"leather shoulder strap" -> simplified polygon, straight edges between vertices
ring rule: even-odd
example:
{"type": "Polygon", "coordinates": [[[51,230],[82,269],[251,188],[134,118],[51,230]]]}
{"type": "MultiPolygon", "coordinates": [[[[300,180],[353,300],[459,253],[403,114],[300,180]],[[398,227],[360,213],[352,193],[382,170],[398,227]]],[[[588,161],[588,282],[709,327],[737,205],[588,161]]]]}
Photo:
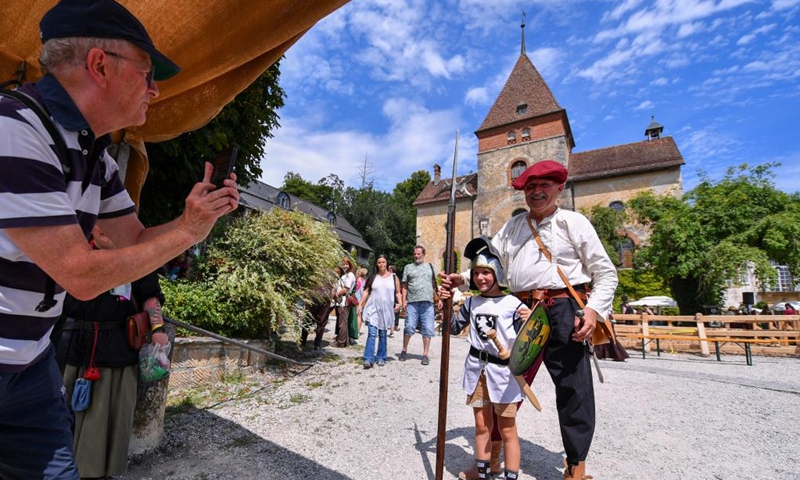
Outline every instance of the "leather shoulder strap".
{"type": "Polygon", "coordinates": [[[0,95],[6,96],[17,100],[25,105],[37,115],[53,140],[56,152],[62,165],[62,169],[66,173],[70,171],[68,151],[65,141],[52,120],[45,110],[38,102],[28,95],[17,90],[0,90],[0,95]]]}

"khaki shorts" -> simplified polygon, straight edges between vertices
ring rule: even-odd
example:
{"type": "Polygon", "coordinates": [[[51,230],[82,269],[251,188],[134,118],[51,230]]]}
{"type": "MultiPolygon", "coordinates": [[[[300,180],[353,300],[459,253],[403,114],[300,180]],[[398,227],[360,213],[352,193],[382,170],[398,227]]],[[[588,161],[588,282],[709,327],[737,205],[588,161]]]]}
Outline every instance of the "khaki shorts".
{"type": "Polygon", "coordinates": [[[507,417],[512,418],[516,417],[517,409],[517,404],[515,403],[508,404],[492,403],[488,391],[485,379],[485,376],[482,372],[474,392],[467,396],[466,404],[474,408],[484,408],[492,406],[495,413],[500,417],[507,417]]]}

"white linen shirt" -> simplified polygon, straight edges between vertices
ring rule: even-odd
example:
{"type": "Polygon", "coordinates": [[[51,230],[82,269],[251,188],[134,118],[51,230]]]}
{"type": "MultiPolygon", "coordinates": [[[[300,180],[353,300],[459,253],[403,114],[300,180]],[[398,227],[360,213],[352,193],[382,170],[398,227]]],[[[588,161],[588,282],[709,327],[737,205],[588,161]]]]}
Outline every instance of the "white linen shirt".
{"type": "Polygon", "coordinates": [[[354,273],[347,271],[338,281],[337,286],[337,290],[344,288],[348,291],[338,299],[336,306],[341,307],[347,306],[347,297],[352,291],[356,281],[354,273]]]}
{"type": "MultiPolygon", "coordinates": [[[[562,289],[566,287],[555,267],[559,266],[572,285],[592,283],[592,289],[586,306],[596,311],[602,320],[608,316],[618,281],[615,267],[609,258],[594,228],[588,219],[580,213],[558,208],[553,214],[545,218],[538,225],[532,220],[544,244],[551,254],[551,262],[541,253],[527,222],[528,213],[518,214],[508,221],[491,240],[502,256],[501,262],[506,274],[508,286],[513,293],[538,289],[562,289]]],[[[469,278],[469,272],[465,272],[467,282],[469,278]]]]}

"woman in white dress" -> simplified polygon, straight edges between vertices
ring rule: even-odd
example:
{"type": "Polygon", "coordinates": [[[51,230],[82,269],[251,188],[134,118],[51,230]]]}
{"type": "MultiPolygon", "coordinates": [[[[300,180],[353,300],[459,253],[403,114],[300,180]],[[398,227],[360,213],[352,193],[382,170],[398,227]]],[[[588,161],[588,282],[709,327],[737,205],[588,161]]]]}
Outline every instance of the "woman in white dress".
{"type": "Polygon", "coordinates": [[[387,269],[388,261],[384,255],[380,255],[376,258],[372,273],[366,281],[358,308],[359,319],[368,325],[368,336],[364,353],[364,368],[371,368],[376,362],[378,366],[384,366],[387,358],[387,331],[394,327],[395,313],[399,311],[401,303],[401,291],[397,276],[387,269]],[[376,337],[377,339],[377,356],[375,352],[376,337]]]}

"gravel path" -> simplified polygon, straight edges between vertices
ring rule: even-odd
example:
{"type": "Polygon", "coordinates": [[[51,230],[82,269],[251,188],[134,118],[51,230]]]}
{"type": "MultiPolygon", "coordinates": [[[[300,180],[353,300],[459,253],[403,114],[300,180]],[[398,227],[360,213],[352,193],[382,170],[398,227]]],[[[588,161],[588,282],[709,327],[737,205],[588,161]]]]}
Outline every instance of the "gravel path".
{"type": "MultiPolygon", "coordinates": [[[[205,408],[170,414],[166,420],[164,444],[155,452],[132,460],[126,479],[312,479],[329,480],[393,478],[414,480],[434,479],[441,348],[441,336],[432,341],[430,366],[421,366],[421,337],[412,337],[408,362],[395,359],[402,346],[401,334],[389,340],[390,359],[385,367],[361,368],[364,336],[355,347],[298,353],[300,357],[315,362],[315,366],[301,373],[281,372],[275,368],[246,380],[238,394],[205,408]]],[[[664,354],[643,359],[638,351],[624,363],[601,361],[606,383],[595,382],[598,424],[587,466],[596,480],[611,479],[800,479],[800,359],[754,357],[755,366],[746,366],[743,356],[723,356],[723,361],[684,354],[664,354]]],[[[543,407],[542,413],[525,404],[517,420],[522,450],[521,479],[561,480],[562,453],[552,382],[543,368],[532,386],[543,407]]],[[[451,347],[444,479],[451,479],[472,460],[473,417],[460,388],[461,367],[469,346],[464,339],[451,338],[451,347]]]]}

